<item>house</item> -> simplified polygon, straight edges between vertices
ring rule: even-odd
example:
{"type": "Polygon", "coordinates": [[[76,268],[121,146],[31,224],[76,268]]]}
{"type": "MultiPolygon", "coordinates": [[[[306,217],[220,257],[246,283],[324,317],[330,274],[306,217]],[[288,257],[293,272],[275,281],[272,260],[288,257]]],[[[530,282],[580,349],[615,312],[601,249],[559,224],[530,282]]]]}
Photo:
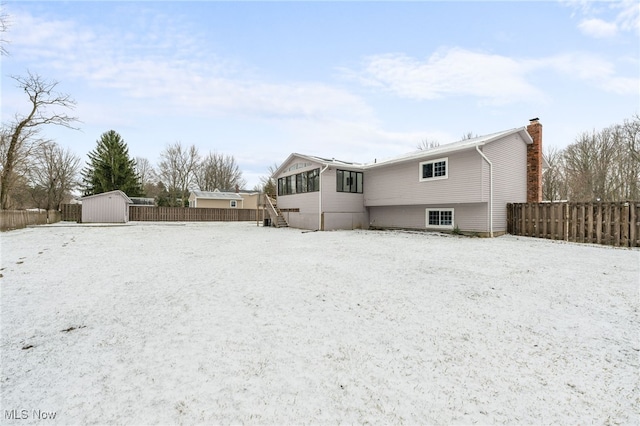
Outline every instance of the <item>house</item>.
{"type": "Polygon", "coordinates": [[[250,209],[257,209],[259,200],[259,192],[253,192],[242,191],[232,192],[222,192],[217,189],[211,192],[195,190],[191,191],[189,198],[189,207],[200,208],[227,208],[250,209]]]}
{"type": "Polygon", "coordinates": [[[291,227],[314,230],[369,228],[405,228],[414,229],[459,231],[489,236],[506,233],[506,203],[540,202],[542,194],[542,125],[534,118],[528,126],[511,129],[367,164],[349,162],[292,153],[274,173],[277,183],[277,206],[279,213],[291,227]]]}
{"type": "Polygon", "coordinates": [[[132,205],[137,206],[153,207],[156,205],[155,200],[154,198],[144,197],[129,197],[132,201],[132,205]]]}
{"type": "Polygon", "coordinates": [[[82,198],[82,223],[125,223],[129,221],[129,207],[133,201],[123,192],[118,189],[113,191],[87,196],[82,198]]]}

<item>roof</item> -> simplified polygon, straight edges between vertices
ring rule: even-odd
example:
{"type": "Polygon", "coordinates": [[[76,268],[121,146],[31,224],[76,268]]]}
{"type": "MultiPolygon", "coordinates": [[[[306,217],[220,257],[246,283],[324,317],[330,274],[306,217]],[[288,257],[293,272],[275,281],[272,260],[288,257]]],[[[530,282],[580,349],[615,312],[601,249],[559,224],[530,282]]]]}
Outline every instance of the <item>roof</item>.
{"type": "Polygon", "coordinates": [[[394,164],[408,161],[431,158],[469,149],[473,149],[514,134],[519,134],[528,145],[534,142],[525,127],[521,127],[507,130],[491,134],[463,140],[447,144],[424,150],[421,150],[371,163],[369,163],[364,166],[366,169],[394,164]]]}
{"type": "Polygon", "coordinates": [[[310,155],[306,155],[297,153],[292,153],[281,165],[278,169],[275,170],[272,176],[276,176],[283,172],[284,172],[285,166],[288,166],[290,160],[296,157],[301,159],[306,160],[313,162],[318,163],[324,166],[332,166],[348,168],[361,169],[363,168],[364,164],[344,161],[335,159],[336,158],[329,159],[310,155]]]}
{"type": "Polygon", "coordinates": [[[133,204],[132,200],[122,191],[120,190],[113,190],[115,191],[104,192],[106,193],[101,193],[83,197],[82,196],[81,201],[94,198],[107,196],[114,195],[118,195],[125,199],[126,203],[133,204]]]}
{"type": "Polygon", "coordinates": [[[224,200],[243,200],[240,194],[232,192],[222,192],[216,189],[213,192],[194,190],[191,191],[195,198],[205,199],[224,200]]]}
{"type": "MultiPolygon", "coordinates": [[[[274,177],[282,173],[292,158],[296,157],[321,164],[325,166],[332,166],[346,167],[356,169],[369,169],[409,161],[431,158],[469,149],[473,149],[514,134],[519,134],[527,144],[532,144],[533,140],[524,126],[469,139],[459,141],[424,150],[420,150],[398,156],[385,159],[371,163],[356,163],[307,155],[296,153],[291,154],[273,174],[274,177]]],[[[547,165],[546,158],[543,162],[543,168],[547,165]]]]}

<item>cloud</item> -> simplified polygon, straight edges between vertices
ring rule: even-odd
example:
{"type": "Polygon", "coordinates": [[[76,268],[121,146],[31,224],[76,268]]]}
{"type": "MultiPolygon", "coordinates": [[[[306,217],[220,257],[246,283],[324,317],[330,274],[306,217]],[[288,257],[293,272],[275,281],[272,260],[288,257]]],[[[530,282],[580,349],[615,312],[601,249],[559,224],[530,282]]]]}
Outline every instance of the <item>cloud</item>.
{"type": "Polygon", "coordinates": [[[503,104],[525,99],[542,98],[542,93],[525,79],[526,68],[522,63],[508,57],[456,48],[438,50],[424,62],[401,54],[376,55],[366,58],[363,70],[355,73],[348,72],[348,76],[357,78],[361,83],[367,86],[381,88],[394,93],[402,97],[423,100],[442,98],[446,96],[472,96],[493,104],[503,104]]]}
{"type": "Polygon", "coordinates": [[[614,37],[618,32],[618,26],[614,23],[604,21],[596,18],[583,20],[578,26],[579,28],[584,34],[591,36],[595,38],[605,38],[614,37]]]}
{"type": "Polygon", "coordinates": [[[598,56],[585,53],[572,53],[540,58],[517,58],[467,50],[458,48],[440,50],[423,61],[400,54],[377,55],[366,58],[360,70],[343,70],[345,76],[362,84],[367,87],[384,90],[403,98],[422,100],[468,96],[476,98],[480,104],[507,104],[546,100],[545,92],[531,82],[539,72],[551,71],[582,81],[606,91],[621,94],[637,94],[638,79],[617,76],[614,64],[598,56]]]}
{"type": "Polygon", "coordinates": [[[532,69],[549,69],[564,75],[581,80],[604,91],[622,95],[637,95],[637,91],[640,84],[640,80],[635,76],[634,78],[617,76],[614,64],[598,56],[585,53],[570,53],[540,59],[532,62],[532,69]]]}
{"type": "Polygon", "coordinates": [[[154,108],[164,113],[176,111],[200,115],[246,115],[268,117],[320,117],[346,116],[356,120],[367,120],[371,118],[371,110],[362,99],[344,90],[322,83],[299,81],[272,82],[260,80],[246,71],[246,64],[238,64],[206,50],[206,43],[190,33],[187,27],[161,16],[137,19],[138,31],[134,34],[127,30],[85,27],[71,20],[51,20],[19,12],[14,15],[17,23],[13,36],[16,55],[19,59],[34,60],[94,87],[116,91],[127,99],[155,101],[154,108]]]}
{"type": "Polygon", "coordinates": [[[570,1],[563,2],[574,9],[574,13],[583,16],[578,25],[579,30],[584,34],[590,37],[597,38],[611,38],[625,32],[635,33],[634,35],[640,36],[640,3],[636,0],[625,0],[621,1],[604,2],[570,1]]]}

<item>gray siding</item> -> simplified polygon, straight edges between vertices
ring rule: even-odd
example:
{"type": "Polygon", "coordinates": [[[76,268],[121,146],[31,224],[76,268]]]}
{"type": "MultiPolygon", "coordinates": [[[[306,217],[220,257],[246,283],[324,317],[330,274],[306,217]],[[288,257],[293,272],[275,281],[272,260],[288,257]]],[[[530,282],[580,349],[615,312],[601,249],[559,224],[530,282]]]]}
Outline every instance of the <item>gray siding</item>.
{"type": "Polygon", "coordinates": [[[365,192],[364,202],[366,206],[413,205],[431,205],[445,203],[465,203],[484,202],[488,201],[488,190],[482,183],[485,170],[481,156],[474,149],[448,154],[448,179],[420,182],[419,177],[419,163],[430,158],[386,166],[379,166],[368,169],[364,176],[365,192]]]}
{"type": "MultiPolygon", "coordinates": [[[[283,215],[289,224],[290,227],[302,229],[318,229],[320,221],[319,210],[319,192],[308,192],[310,193],[293,194],[289,195],[277,196],[277,206],[283,211],[283,215]],[[299,209],[299,212],[287,212],[286,209],[299,209]]],[[[313,163],[309,166],[289,171],[285,170],[289,167],[297,163],[301,163],[310,162],[306,159],[302,159],[294,156],[284,167],[285,171],[277,176],[276,180],[283,177],[319,168],[322,169],[322,165],[318,163],[313,163]]]]}
{"type": "Polygon", "coordinates": [[[448,204],[443,204],[432,205],[388,206],[377,206],[369,208],[369,222],[371,227],[392,228],[428,229],[426,222],[426,213],[427,209],[445,208],[454,208],[454,226],[456,226],[462,231],[484,233],[488,232],[488,212],[486,203],[464,204],[448,204]]]}
{"type": "MultiPolygon", "coordinates": [[[[357,194],[337,192],[336,187],[336,167],[332,166],[321,172],[321,186],[322,198],[319,192],[315,192],[278,196],[278,207],[282,210],[286,210],[282,213],[291,227],[305,229],[319,229],[320,223],[320,201],[322,205],[322,218],[324,230],[368,228],[368,218],[366,209],[364,205],[364,194],[357,194]],[[299,209],[299,212],[287,212],[286,209],[299,209]]],[[[324,166],[314,162],[311,166],[281,173],[277,178],[283,177],[318,168],[322,170],[324,166]]],[[[285,167],[286,168],[296,163],[308,161],[293,157],[285,167]]],[[[355,170],[345,166],[340,168],[346,170],[355,170]]]]}
{"type": "MultiPolygon", "coordinates": [[[[345,213],[365,213],[364,194],[337,192],[336,168],[330,166],[322,175],[322,188],[323,192],[322,199],[322,212],[345,213]]],[[[363,182],[363,191],[366,184],[366,182],[363,182]]]]}
{"type": "Polygon", "coordinates": [[[118,193],[111,192],[100,194],[82,199],[82,223],[126,223],[129,219],[129,203],[118,193]]]}
{"type": "Polygon", "coordinates": [[[485,146],[483,151],[493,164],[493,183],[494,187],[493,214],[493,232],[505,232],[507,224],[506,203],[526,203],[527,185],[526,173],[527,151],[527,144],[517,133],[508,137],[485,146]]]}

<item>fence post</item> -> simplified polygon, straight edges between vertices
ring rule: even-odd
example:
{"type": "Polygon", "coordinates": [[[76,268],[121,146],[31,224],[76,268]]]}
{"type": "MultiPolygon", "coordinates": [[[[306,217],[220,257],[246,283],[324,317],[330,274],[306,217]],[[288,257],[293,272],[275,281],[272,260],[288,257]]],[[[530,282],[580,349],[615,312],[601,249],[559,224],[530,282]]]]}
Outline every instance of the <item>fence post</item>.
{"type": "Polygon", "coordinates": [[[637,240],[638,238],[637,231],[638,227],[637,218],[637,203],[630,203],[630,217],[629,224],[630,228],[629,233],[630,243],[630,247],[635,247],[639,245],[637,240]]]}
{"type": "Polygon", "coordinates": [[[563,212],[564,210],[564,239],[565,241],[569,241],[569,204],[568,202],[564,204],[563,212]]]}
{"type": "Polygon", "coordinates": [[[621,227],[621,205],[613,204],[614,216],[614,238],[615,246],[620,246],[621,240],[621,231],[620,233],[621,227]]]}
{"type": "Polygon", "coordinates": [[[630,221],[629,222],[630,209],[629,202],[624,202],[622,208],[622,216],[621,220],[622,232],[622,237],[621,242],[624,247],[629,247],[630,221]]]}

